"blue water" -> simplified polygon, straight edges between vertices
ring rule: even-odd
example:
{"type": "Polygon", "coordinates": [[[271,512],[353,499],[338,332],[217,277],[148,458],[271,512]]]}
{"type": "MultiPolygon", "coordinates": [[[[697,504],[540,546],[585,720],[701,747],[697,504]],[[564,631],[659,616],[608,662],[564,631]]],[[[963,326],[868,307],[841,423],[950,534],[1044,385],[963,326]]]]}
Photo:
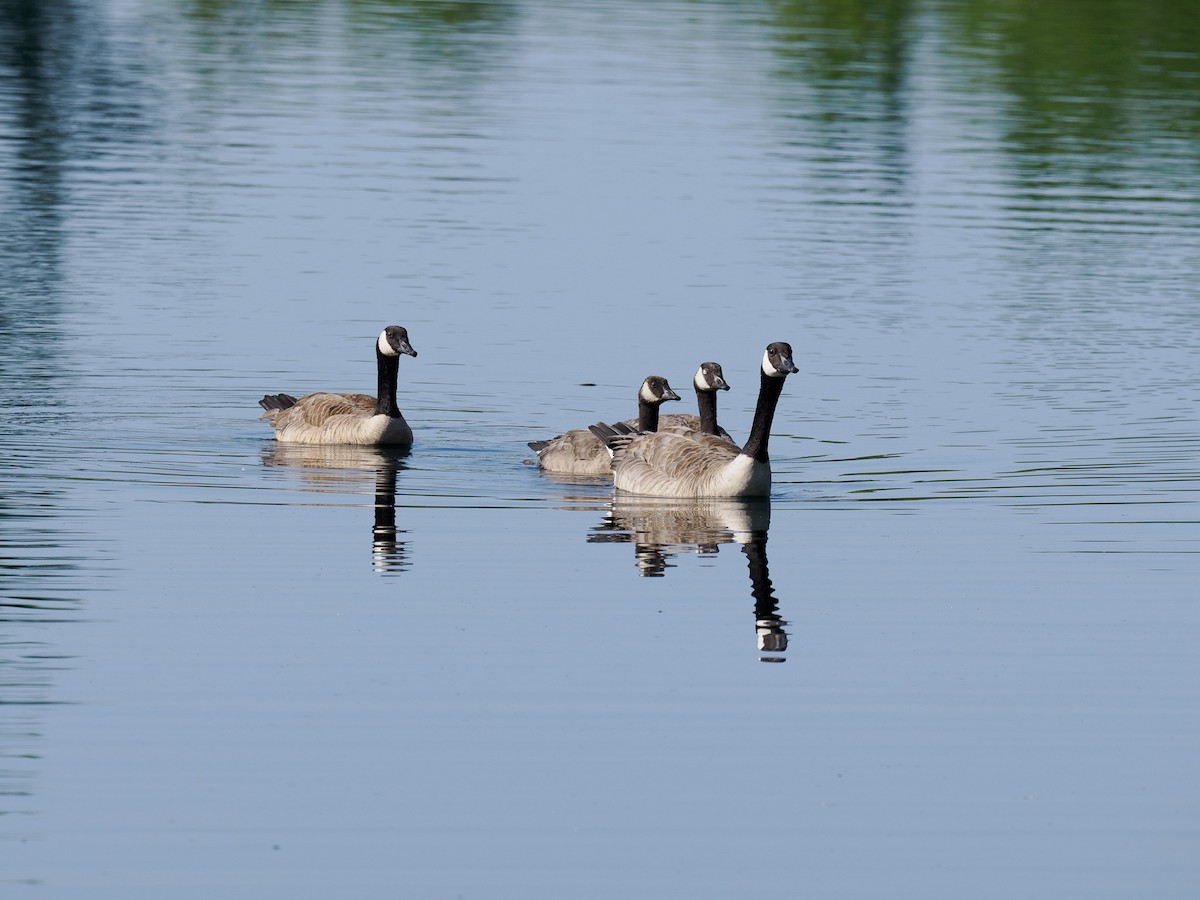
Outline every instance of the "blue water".
{"type": "Polygon", "coordinates": [[[0,826],[0,882],[5,897],[997,897],[1193,897],[1198,879],[1200,573],[1200,194],[1197,3],[989,4],[960,0],[919,3],[382,3],[238,4],[82,0],[9,4],[0,20],[0,826]],[[699,361],[719,360],[733,389],[720,395],[722,424],[737,437],[748,431],[763,346],[789,340],[797,355],[773,428],[771,501],[698,506],[616,499],[608,483],[543,476],[525,442],[598,421],[630,417],[641,378],[664,373],[683,396],[699,361]],[[276,448],[255,404],[263,393],[374,389],[374,335],[390,323],[405,325],[420,356],[401,360],[400,404],[417,437],[411,453],[276,448]]]}

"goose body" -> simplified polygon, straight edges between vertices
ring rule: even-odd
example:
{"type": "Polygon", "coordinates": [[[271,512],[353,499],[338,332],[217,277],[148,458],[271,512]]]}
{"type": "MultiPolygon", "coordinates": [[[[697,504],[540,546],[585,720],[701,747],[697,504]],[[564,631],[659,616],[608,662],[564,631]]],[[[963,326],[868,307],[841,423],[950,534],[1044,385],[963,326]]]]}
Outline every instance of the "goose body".
{"type": "Polygon", "coordinates": [[[749,438],[742,448],[719,436],[697,432],[660,431],[652,434],[628,434],[625,429],[599,424],[590,429],[611,449],[614,484],[617,489],[639,495],[682,498],[715,497],[758,497],[770,495],[771,471],[767,447],[771,424],[786,375],[797,372],[789,343],[777,342],[768,346],[763,358],[759,396],[749,438]]]}
{"type": "MultiPolygon", "coordinates": [[[[604,443],[587,429],[574,429],[548,440],[528,442],[528,446],[537,453],[539,466],[545,471],[558,474],[592,476],[611,476],[611,455],[604,443]]],[[[663,376],[651,375],[644,380],[638,392],[639,417],[631,421],[641,430],[652,432],[659,426],[659,406],[665,401],[680,399],[663,376]]]]}
{"type": "Polygon", "coordinates": [[[391,446],[412,444],[413,437],[411,429],[398,408],[396,394],[400,354],[417,356],[408,339],[407,331],[399,326],[390,326],[381,332],[376,341],[378,396],[364,394],[317,392],[297,398],[286,394],[266,395],[258,403],[265,411],[260,417],[274,427],[276,440],[283,443],[391,446]]]}

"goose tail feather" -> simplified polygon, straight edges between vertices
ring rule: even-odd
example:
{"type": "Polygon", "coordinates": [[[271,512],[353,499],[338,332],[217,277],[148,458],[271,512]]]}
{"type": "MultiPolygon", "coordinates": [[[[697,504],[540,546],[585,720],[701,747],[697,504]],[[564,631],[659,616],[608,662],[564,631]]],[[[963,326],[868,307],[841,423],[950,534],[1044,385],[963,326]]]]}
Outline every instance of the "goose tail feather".
{"type": "Polygon", "coordinates": [[[640,432],[621,423],[611,425],[604,423],[597,423],[589,427],[589,431],[598,438],[608,449],[610,453],[628,444],[640,432]]]}
{"type": "Polygon", "coordinates": [[[282,393],[274,395],[266,395],[258,402],[263,409],[268,411],[288,409],[297,403],[297,398],[282,393]]]}

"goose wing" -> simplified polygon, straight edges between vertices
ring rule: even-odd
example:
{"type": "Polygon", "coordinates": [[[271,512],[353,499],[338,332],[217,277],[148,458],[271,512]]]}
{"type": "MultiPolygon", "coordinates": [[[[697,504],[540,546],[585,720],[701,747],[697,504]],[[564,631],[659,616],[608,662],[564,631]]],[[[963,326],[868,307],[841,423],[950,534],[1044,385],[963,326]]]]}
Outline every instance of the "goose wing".
{"type": "Polygon", "coordinates": [[[562,474],[593,474],[608,475],[610,468],[610,456],[604,444],[587,429],[574,429],[547,441],[530,442],[529,446],[537,453],[539,465],[545,470],[562,474]]]}
{"type": "MultiPolygon", "coordinates": [[[[692,432],[698,434],[704,434],[701,430],[701,421],[699,416],[691,414],[668,414],[660,417],[660,421],[658,431],[670,431],[678,433],[692,432]]],[[[732,443],[732,438],[725,429],[717,425],[717,436],[732,443]]]]}
{"type": "MultiPolygon", "coordinates": [[[[701,422],[699,416],[692,414],[664,414],[660,416],[657,432],[671,431],[681,433],[692,432],[701,433],[701,422]]],[[[635,430],[639,428],[639,419],[635,417],[619,423],[635,430]]],[[[731,436],[721,427],[717,425],[717,435],[732,442],[731,436]]]]}
{"type": "Polygon", "coordinates": [[[549,441],[549,447],[558,453],[567,455],[571,458],[579,460],[589,459],[604,448],[598,439],[585,429],[573,429],[549,441]]]}
{"type": "Polygon", "coordinates": [[[616,437],[609,441],[614,453],[613,466],[617,486],[632,493],[679,496],[705,493],[704,487],[739,455],[740,450],[725,438],[693,432],[681,433],[659,431],[655,433],[616,437]]]}
{"type": "Polygon", "coordinates": [[[273,421],[277,427],[301,423],[314,427],[320,427],[333,418],[339,416],[374,416],[376,400],[373,396],[362,394],[314,393],[302,397],[290,408],[280,411],[273,421]]]}

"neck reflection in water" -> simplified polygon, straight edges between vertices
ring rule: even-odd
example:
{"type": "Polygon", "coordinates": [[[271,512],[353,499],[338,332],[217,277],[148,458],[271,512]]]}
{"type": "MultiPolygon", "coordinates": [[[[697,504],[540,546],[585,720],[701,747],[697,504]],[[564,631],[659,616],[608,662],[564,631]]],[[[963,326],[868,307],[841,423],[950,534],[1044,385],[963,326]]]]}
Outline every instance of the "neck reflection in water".
{"type": "Polygon", "coordinates": [[[789,640],[770,579],[766,547],[770,520],[770,500],[705,499],[685,500],[618,495],[613,500],[601,524],[593,528],[587,539],[592,543],[633,543],[638,573],[645,577],[663,577],[674,564],[672,557],[694,551],[705,557],[717,554],[721,544],[738,544],[748,560],[758,648],[762,662],[784,662],[789,640]]]}
{"type": "Polygon", "coordinates": [[[411,567],[407,541],[400,538],[408,532],[396,528],[396,495],[398,474],[405,466],[404,458],[410,454],[409,448],[304,445],[275,443],[263,456],[263,465],[287,467],[298,473],[306,491],[317,493],[366,493],[373,486],[375,500],[371,542],[373,570],[381,574],[396,574],[411,567]]]}

